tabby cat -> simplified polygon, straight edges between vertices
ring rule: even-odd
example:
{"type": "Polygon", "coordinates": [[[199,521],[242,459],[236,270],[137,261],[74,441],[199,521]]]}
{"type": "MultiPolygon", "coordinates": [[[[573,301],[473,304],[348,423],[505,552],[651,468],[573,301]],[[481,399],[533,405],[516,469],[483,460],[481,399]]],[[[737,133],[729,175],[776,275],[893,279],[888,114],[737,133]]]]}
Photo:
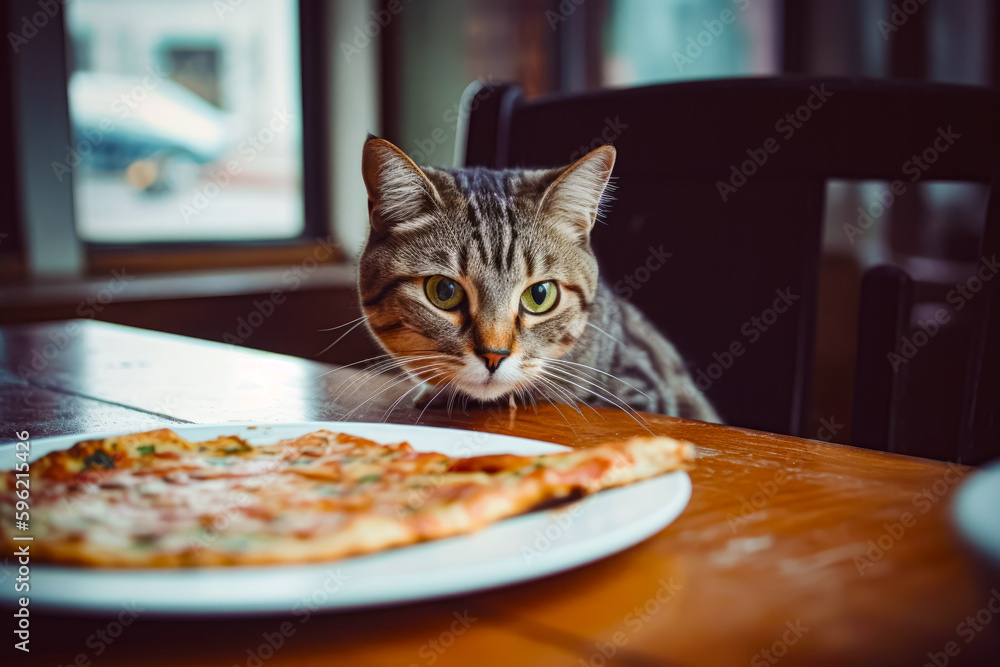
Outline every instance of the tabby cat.
{"type": "Polygon", "coordinates": [[[615,296],[598,275],[597,262],[590,245],[590,233],[600,210],[617,154],[612,146],[601,146],[568,167],[540,170],[437,169],[419,167],[389,141],[369,136],[363,151],[362,168],[369,198],[370,230],[360,262],[359,290],[367,326],[398,367],[434,389],[434,396],[445,391],[483,401],[536,398],[555,402],[601,404],[709,421],[720,421],[709,402],[696,387],[676,350],[633,305],[615,296]]]}

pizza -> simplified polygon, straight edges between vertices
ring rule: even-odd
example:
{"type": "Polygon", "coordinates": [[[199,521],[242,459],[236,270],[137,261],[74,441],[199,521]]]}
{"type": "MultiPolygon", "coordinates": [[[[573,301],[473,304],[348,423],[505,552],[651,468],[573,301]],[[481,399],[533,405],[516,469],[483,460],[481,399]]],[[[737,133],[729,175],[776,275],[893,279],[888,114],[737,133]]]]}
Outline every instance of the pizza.
{"type": "MultiPolygon", "coordinates": [[[[30,467],[30,530],[33,556],[50,562],[99,567],[152,567],[257,565],[324,561],[477,531],[493,523],[546,504],[638,481],[685,467],[693,456],[693,445],[665,437],[639,438],[539,456],[493,455],[453,459],[439,453],[416,450],[407,443],[382,444],[351,435],[322,430],[272,444],[252,445],[235,435],[194,443],[167,429],[81,442],[38,459],[30,467]]],[[[16,499],[14,470],[0,475],[0,537],[12,546],[16,499]]]]}

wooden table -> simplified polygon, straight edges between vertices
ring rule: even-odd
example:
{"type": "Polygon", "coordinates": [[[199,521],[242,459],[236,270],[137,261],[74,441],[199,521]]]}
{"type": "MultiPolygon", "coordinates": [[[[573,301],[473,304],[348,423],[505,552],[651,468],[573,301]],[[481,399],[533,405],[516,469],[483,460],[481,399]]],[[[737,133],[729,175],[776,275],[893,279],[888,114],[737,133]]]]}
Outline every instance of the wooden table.
{"type": "MultiPolygon", "coordinates": [[[[679,519],[655,537],[623,553],[569,573],[482,594],[382,610],[298,617],[278,650],[259,649],[288,619],[276,617],[205,621],[139,617],[108,644],[94,634],[109,627],[109,619],[35,615],[31,660],[40,664],[161,665],[543,665],[802,664],[807,665],[926,664],[930,653],[951,664],[988,664],[997,653],[996,620],[966,643],[959,624],[988,604],[991,588],[976,580],[949,532],[947,499],[968,469],[931,461],[665,417],[647,416],[652,431],[691,440],[699,445],[691,503],[679,519]]],[[[96,322],[60,322],[0,330],[0,441],[12,441],[15,431],[29,429],[32,438],[89,431],[132,431],[174,424],[239,421],[278,422],[339,419],[359,405],[360,393],[340,402],[331,401],[334,389],[354,372],[299,359],[96,322]]],[[[506,412],[427,410],[420,423],[515,434],[570,445],[584,445],[641,432],[630,418],[609,409],[596,414],[540,407],[537,415],[521,409],[512,429],[506,412]]],[[[398,390],[364,403],[350,418],[369,421],[381,419],[398,390]]],[[[405,406],[392,411],[390,421],[414,424],[419,413],[405,406]]],[[[6,612],[2,622],[5,651],[11,643],[6,612]]]]}

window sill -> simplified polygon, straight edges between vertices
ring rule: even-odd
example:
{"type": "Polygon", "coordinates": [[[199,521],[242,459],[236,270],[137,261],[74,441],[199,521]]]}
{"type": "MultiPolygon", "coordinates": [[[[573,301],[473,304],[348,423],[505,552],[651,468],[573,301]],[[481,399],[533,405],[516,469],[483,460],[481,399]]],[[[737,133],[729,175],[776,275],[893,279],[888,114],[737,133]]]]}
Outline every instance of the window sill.
{"type": "Polygon", "coordinates": [[[233,246],[217,245],[182,246],[172,245],[152,245],[112,248],[104,247],[88,248],[87,255],[88,274],[95,276],[105,275],[126,265],[130,272],[139,273],[187,272],[192,271],[239,268],[292,266],[304,262],[314,262],[335,264],[346,262],[345,254],[331,241],[321,238],[308,243],[300,242],[233,246]]]}
{"type": "Polygon", "coordinates": [[[161,273],[139,273],[131,260],[122,262],[100,275],[92,275],[80,280],[6,285],[0,287],[0,301],[9,309],[32,310],[91,303],[97,300],[102,303],[113,301],[117,303],[257,294],[268,294],[274,291],[308,291],[326,289],[354,289],[356,277],[354,266],[346,263],[318,263],[305,261],[289,266],[161,273]]]}

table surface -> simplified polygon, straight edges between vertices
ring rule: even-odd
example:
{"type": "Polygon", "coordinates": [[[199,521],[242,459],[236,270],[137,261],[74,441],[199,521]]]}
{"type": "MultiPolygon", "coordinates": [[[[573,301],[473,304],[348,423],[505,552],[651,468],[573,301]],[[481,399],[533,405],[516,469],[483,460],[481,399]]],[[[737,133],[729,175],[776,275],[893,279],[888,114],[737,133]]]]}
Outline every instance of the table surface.
{"type": "MultiPolygon", "coordinates": [[[[647,414],[652,432],[692,440],[698,448],[691,503],[677,521],[646,542],[595,564],[546,579],[479,594],[388,609],[297,617],[291,634],[273,651],[265,644],[287,619],[276,616],[195,621],[140,616],[116,638],[94,635],[114,620],[34,614],[31,663],[125,665],[327,665],[622,665],[925,664],[932,653],[949,664],[984,664],[998,653],[994,627],[972,632],[964,619],[988,607],[991,587],[976,577],[948,527],[948,499],[968,468],[850,447],[647,414]],[[454,626],[455,613],[476,620],[454,626]]],[[[402,388],[380,395],[366,389],[335,401],[337,387],[356,372],[306,360],[103,323],[80,321],[0,328],[0,442],[12,441],[16,431],[28,430],[32,438],[97,431],[134,431],[185,423],[339,420],[378,421],[402,388]]],[[[636,422],[618,411],[519,410],[512,427],[507,410],[446,412],[432,405],[418,423],[513,434],[577,447],[643,432],[636,422]]],[[[420,412],[403,404],[388,415],[389,422],[416,424],[420,412]]]]}

